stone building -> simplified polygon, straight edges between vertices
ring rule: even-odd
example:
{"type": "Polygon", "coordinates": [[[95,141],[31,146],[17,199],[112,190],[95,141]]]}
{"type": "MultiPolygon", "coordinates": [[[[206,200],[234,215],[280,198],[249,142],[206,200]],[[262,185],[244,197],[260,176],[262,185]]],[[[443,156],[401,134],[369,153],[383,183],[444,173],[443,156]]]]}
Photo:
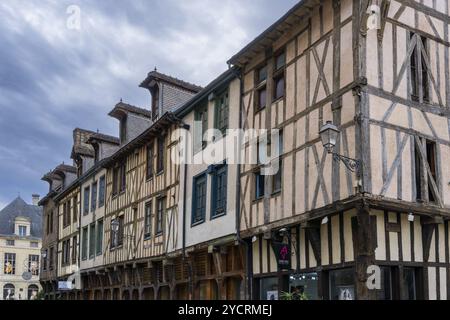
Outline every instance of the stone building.
{"type": "Polygon", "coordinates": [[[42,210],[38,205],[39,199],[39,195],[33,195],[33,204],[29,206],[22,198],[18,197],[8,205],[4,209],[0,211],[0,259],[1,263],[0,274],[0,287],[1,289],[0,300],[33,300],[41,290],[41,286],[39,282],[39,276],[41,256],[42,218],[42,210]]]}

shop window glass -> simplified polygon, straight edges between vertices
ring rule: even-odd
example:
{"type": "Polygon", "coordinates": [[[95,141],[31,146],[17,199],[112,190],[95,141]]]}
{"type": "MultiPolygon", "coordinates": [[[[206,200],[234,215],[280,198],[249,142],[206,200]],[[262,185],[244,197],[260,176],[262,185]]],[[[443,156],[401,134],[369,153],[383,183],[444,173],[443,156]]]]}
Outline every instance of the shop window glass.
{"type": "Polygon", "coordinates": [[[319,300],[318,289],[318,283],[319,279],[317,273],[309,273],[307,274],[298,274],[290,276],[290,292],[293,296],[293,300],[319,300]]]}
{"type": "Polygon", "coordinates": [[[274,277],[270,278],[265,278],[260,280],[260,300],[279,300],[278,297],[278,279],[277,277],[274,277]]]}
{"type": "Polygon", "coordinates": [[[330,291],[330,300],[356,300],[355,293],[355,277],[353,269],[344,269],[340,270],[330,271],[329,275],[330,287],[329,285],[330,291]]]}

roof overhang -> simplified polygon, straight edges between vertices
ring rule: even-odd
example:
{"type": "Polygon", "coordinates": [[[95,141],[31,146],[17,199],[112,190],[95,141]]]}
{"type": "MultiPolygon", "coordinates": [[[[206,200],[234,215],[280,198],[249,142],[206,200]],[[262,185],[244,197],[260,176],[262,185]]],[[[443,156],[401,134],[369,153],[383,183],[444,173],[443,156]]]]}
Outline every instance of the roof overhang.
{"type": "Polygon", "coordinates": [[[229,65],[233,65],[241,67],[245,66],[249,61],[257,55],[272,47],[274,42],[278,39],[295,25],[302,22],[306,19],[311,16],[313,9],[320,4],[320,0],[301,0],[282,17],[231,58],[228,62],[229,65]]]}

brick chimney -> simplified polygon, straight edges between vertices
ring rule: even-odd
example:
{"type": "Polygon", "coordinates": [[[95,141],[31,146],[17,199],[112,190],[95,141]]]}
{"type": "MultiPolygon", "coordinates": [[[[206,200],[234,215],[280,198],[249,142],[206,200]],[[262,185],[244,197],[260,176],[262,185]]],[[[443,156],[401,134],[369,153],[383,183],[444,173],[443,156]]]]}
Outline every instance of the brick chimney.
{"type": "Polygon", "coordinates": [[[33,194],[32,197],[32,204],[35,206],[37,206],[40,200],[40,195],[36,194],[33,194]]]}

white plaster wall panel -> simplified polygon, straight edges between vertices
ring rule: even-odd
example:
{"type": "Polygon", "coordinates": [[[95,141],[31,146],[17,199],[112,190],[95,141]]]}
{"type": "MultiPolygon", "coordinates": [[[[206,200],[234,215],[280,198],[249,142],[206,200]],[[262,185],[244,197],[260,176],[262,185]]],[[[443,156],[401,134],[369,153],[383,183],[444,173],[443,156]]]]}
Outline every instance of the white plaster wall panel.
{"type": "Polygon", "coordinates": [[[296,64],[297,70],[297,77],[298,81],[297,86],[297,113],[299,113],[305,110],[307,106],[307,100],[306,96],[307,88],[307,83],[306,76],[307,78],[306,69],[306,56],[301,56],[298,60],[296,64]]]}
{"type": "MultiPolygon", "coordinates": [[[[349,84],[349,83],[353,81],[353,50],[352,46],[348,45],[341,45],[340,52],[341,50],[340,59],[340,71],[341,69],[340,78],[340,84],[342,88],[349,84]]],[[[350,22],[341,28],[341,44],[348,44],[352,43],[353,39],[352,28],[352,22],[350,22]]]]}
{"type": "Polygon", "coordinates": [[[347,123],[354,120],[355,112],[355,102],[354,97],[352,92],[348,92],[343,95],[342,100],[341,122],[343,124],[347,123]]]}
{"type": "Polygon", "coordinates": [[[414,223],[414,246],[415,262],[423,262],[423,255],[422,236],[422,230],[421,226],[420,217],[416,217],[414,223]]]}
{"type": "Polygon", "coordinates": [[[292,204],[295,200],[294,201],[293,188],[294,182],[297,189],[298,185],[293,180],[292,170],[293,164],[293,158],[291,154],[284,159],[283,164],[283,168],[287,168],[283,170],[283,177],[282,181],[283,185],[283,204],[285,204],[283,211],[285,217],[289,217],[293,215],[292,208],[292,204]]]}
{"type": "Polygon", "coordinates": [[[296,88],[295,86],[296,82],[295,80],[296,64],[291,64],[286,70],[286,110],[285,108],[286,115],[286,119],[289,119],[293,117],[295,113],[295,107],[296,109],[295,102],[296,88]]]}
{"type": "Polygon", "coordinates": [[[324,2],[322,11],[323,13],[323,24],[324,34],[328,33],[329,32],[333,29],[334,19],[334,13],[332,0],[328,0],[324,2]]]}
{"type": "Polygon", "coordinates": [[[299,214],[305,212],[305,184],[304,171],[300,169],[304,167],[305,159],[305,150],[300,150],[302,151],[297,152],[296,159],[296,164],[295,179],[296,183],[295,194],[295,199],[296,203],[295,206],[296,210],[295,214],[299,214]]]}
{"type": "Polygon", "coordinates": [[[447,300],[447,273],[445,268],[439,268],[440,276],[440,300],[447,300]]]}
{"type": "Polygon", "coordinates": [[[429,296],[429,300],[433,300],[431,301],[437,300],[436,280],[436,268],[434,267],[429,267],[428,270],[428,278],[429,296]]]}
{"type": "Polygon", "coordinates": [[[371,211],[371,215],[376,216],[377,226],[377,237],[378,241],[376,251],[375,249],[375,254],[376,260],[382,261],[386,260],[386,245],[384,216],[384,212],[376,210],[371,211]]]}
{"type": "Polygon", "coordinates": [[[383,39],[383,88],[385,91],[392,92],[394,83],[392,68],[393,62],[393,53],[392,24],[390,23],[386,23],[383,39]]]}
{"type": "Polygon", "coordinates": [[[378,79],[379,72],[378,69],[379,65],[378,56],[379,45],[378,36],[376,31],[370,31],[370,29],[367,33],[367,43],[370,43],[374,45],[367,46],[366,51],[366,61],[370,61],[365,68],[367,68],[366,75],[368,82],[368,84],[377,87],[379,86],[378,79]]]}
{"type": "Polygon", "coordinates": [[[321,36],[320,32],[321,28],[321,23],[319,6],[317,6],[313,9],[311,19],[311,38],[312,43],[314,43],[319,40],[319,39],[321,36]]]}
{"type": "Polygon", "coordinates": [[[370,117],[375,120],[382,121],[385,115],[392,103],[391,101],[382,98],[374,95],[370,95],[369,97],[369,101],[370,117]]]}
{"type": "Polygon", "coordinates": [[[412,261],[411,256],[411,224],[409,220],[408,219],[408,215],[402,213],[401,218],[401,232],[402,242],[401,240],[402,246],[402,253],[403,261],[407,262],[411,262],[412,261]]]}
{"type": "Polygon", "coordinates": [[[341,259],[340,240],[340,224],[339,215],[335,215],[334,217],[333,215],[329,222],[330,223],[332,224],[332,252],[333,252],[332,256],[333,260],[333,264],[337,264],[341,263],[341,259]]]}
{"type": "Polygon", "coordinates": [[[412,108],[413,122],[413,129],[420,132],[430,136],[434,135],[433,134],[421,111],[418,110],[414,108],[412,108]]]}
{"type": "Polygon", "coordinates": [[[446,261],[445,242],[445,226],[444,224],[440,224],[438,225],[439,243],[439,247],[438,245],[439,253],[439,262],[441,263],[445,263],[446,261]]]}
{"type": "Polygon", "coordinates": [[[329,244],[328,235],[328,225],[326,224],[321,226],[320,230],[321,234],[321,255],[322,265],[326,266],[330,264],[329,255],[329,247],[328,242],[329,244]]]}
{"type": "MultiPolygon", "coordinates": [[[[401,198],[406,201],[413,201],[412,187],[410,186],[413,186],[411,164],[411,145],[408,141],[403,152],[402,157],[402,181],[401,198]]],[[[413,138],[409,138],[410,141],[413,138]]]]}
{"type": "MultiPolygon", "coordinates": [[[[397,55],[397,70],[395,70],[395,77],[400,74],[403,63],[406,58],[407,52],[407,39],[409,39],[409,35],[405,29],[399,27],[396,28],[397,34],[397,38],[392,40],[396,41],[397,55]]],[[[397,90],[397,95],[405,99],[409,98],[408,97],[408,85],[407,78],[405,75],[401,80],[399,86],[397,90]]],[[[389,66],[392,70],[392,63],[389,61],[386,62],[389,63],[389,66]]],[[[392,46],[391,49],[392,51],[392,46]]]]}
{"type": "Polygon", "coordinates": [[[301,269],[307,268],[306,267],[306,255],[305,236],[305,231],[302,227],[300,230],[300,265],[301,269]]]}
{"type": "Polygon", "coordinates": [[[353,6],[353,1],[351,0],[342,0],[341,3],[341,13],[340,11],[341,19],[341,23],[352,16],[353,6]]]}
{"type": "Polygon", "coordinates": [[[297,136],[296,143],[297,143],[296,147],[298,148],[302,146],[306,143],[306,117],[301,117],[296,123],[297,129],[296,127],[297,136]]]}
{"type": "Polygon", "coordinates": [[[357,216],[356,210],[351,210],[351,211],[344,213],[344,231],[345,239],[344,237],[345,244],[344,242],[345,250],[345,262],[351,262],[355,260],[354,255],[353,241],[352,222],[352,218],[357,216]]]}
{"type": "Polygon", "coordinates": [[[372,186],[374,194],[381,194],[382,189],[383,185],[383,180],[382,171],[383,173],[382,164],[382,151],[380,138],[381,136],[381,129],[377,126],[373,125],[370,127],[371,149],[372,149],[371,156],[372,178],[372,186]]]}

